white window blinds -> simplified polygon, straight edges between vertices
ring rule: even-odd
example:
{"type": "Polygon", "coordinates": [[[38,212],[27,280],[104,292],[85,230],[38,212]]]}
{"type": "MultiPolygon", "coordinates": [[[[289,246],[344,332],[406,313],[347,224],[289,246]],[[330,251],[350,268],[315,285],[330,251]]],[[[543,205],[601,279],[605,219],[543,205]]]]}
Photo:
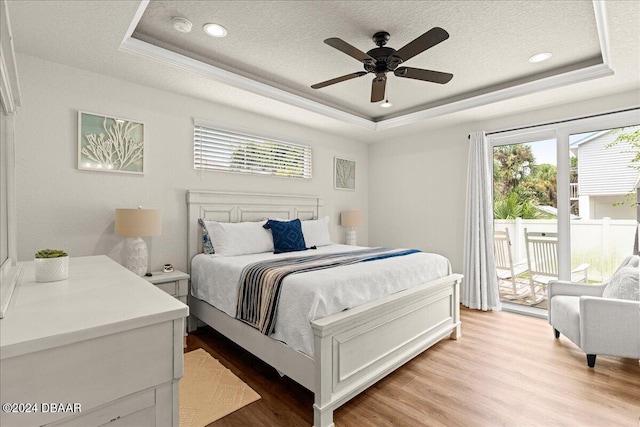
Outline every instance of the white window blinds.
{"type": "Polygon", "coordinates": [[[204,126],[196,122],[194,130],[194,169],[225,171],[312,179],[312,152],[311,147],[247,134],[243,133],[204,126]]]}

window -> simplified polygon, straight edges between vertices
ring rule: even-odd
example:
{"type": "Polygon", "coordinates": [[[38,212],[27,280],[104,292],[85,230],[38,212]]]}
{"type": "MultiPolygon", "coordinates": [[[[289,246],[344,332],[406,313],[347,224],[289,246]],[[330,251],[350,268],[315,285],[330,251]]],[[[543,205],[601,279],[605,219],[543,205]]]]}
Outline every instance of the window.
{"type": "Polygon", "coordinates": [[[494,150],[494,230],[508,235],[514,269],[502,275],[499,283],[505,309],[543,316],[548,306],[546,278],[555,279],[599,283],[609,278],[626,256],[634,252],[637,218],[634,204],[636,188],[640,179],[640,170],[635,162],[638,155],[637,137],[640,109],[565,121],[494,133],[487,137],[494,150]],[[533,242],[542,233],[547,234],[546,252],[533,242]],[[544,275],[539,273],[539,267],[549,265],[544,275]],[[548,257],[540,262],[540,254],[548,257]]]}
{"type": "Polygon", "coordinates": [[[312,152],[311,147],[266,137],[251,135],[240,129],[229,130],[196,121],[194,131],[194,169],[225,171],[309,179],[312,177],[312,152]]]}

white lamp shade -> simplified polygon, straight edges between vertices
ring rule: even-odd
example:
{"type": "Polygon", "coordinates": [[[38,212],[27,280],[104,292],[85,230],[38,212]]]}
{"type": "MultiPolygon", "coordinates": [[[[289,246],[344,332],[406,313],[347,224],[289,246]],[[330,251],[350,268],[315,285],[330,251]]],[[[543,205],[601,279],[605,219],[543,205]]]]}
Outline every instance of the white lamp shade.
{"type": "Polygon", "coordinates": [[[115,220],[115,230],[117,234],[126,237],[140,237],[159,236],[161,233],[161,228],[160,211],[153,209],[116,209],[115,220]]]}
{"type": "Polygon", "coordinates": [[[341,226],[348,227],[356,227],[362,224],[363,218],[362,211],[358,210],[350,210],[341,212],[341,226]]]}

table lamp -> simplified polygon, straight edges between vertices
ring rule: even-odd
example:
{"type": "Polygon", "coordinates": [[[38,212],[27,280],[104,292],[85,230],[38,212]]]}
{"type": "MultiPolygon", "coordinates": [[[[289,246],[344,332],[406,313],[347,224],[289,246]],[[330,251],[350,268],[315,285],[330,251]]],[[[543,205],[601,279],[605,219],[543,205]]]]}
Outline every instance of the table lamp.
{"type": "Polygon", "coordinates": [[[159,211],[154,209],[116,209],[115,220],[115,230],[118,235],[128,238],[125,243],[125,250],[123,262],[126,268],[142,277],[146,274],[148,266],[148,251],[146,243],[141,237],[159,236],[161,233],[161,224],[159,211]]]}
{"type": "Polygon", "coordinates": [[[356,227],[362,224],[363,217],[361,210],[350,210],[341,212],[341,226],[346,227],[346,245],[356,245],[356,234],[355,227],[356,227]]]}

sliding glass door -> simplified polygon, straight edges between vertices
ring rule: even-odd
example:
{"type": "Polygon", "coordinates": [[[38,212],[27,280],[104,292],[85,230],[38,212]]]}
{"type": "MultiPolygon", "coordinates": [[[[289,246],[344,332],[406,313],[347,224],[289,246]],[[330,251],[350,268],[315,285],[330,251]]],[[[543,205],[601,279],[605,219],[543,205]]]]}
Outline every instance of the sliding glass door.
{"type": "Polygon", "coordinates": [[[633,253],[636,236],[636,188],[640,183],[640,109],[631,111],[504,132],[497,132],[488,136],[494,154],[493,199],[496,258],[501,298],[507,309],[522,310],[543,316],[548,305],[547,286],[549,281],[558,279],[597,284],[611,276],[624,257],[633,253]],[[508,238],[509,250],[500,249],[508,238]]]}
{"type": "Polygon", "coordinates": [[[558,233],[557,142],[555,138],[541,138],[530,134],[529,137],[523,136],[519,142],[508,141],[503,145],[494,145],[493,150],[494,162],[493,179],[494,201],[494,229],[496,233],[496,266],[498,271],[501,301],[547,310],[547,301],[545,290],[545,277],[531,273],[536,264],[545,263],[549,273],[555,273],[556,279],[559,273],[557,267],[557,246],[555,242],[558,233]],[[544,243],[545,250],[542,254],[534,248],[532,240],[538,238],[544,243]],[[544,254],[544,259],[535,260],[535,256],[544,254]]]}
{"type": "Polygon", "coordinates": [[[569,140],[571,155],[571,188],[570,197],[572,214],[579,216],[579,221],[571,221],[571,253],[572,265],[588,265],[588,282],[601,282],[612,275],[625,257],[633,251],[636,233],[636,189],[640,175],[640,125],[630,127],[607,129],[570,135],[569,140]]]}

